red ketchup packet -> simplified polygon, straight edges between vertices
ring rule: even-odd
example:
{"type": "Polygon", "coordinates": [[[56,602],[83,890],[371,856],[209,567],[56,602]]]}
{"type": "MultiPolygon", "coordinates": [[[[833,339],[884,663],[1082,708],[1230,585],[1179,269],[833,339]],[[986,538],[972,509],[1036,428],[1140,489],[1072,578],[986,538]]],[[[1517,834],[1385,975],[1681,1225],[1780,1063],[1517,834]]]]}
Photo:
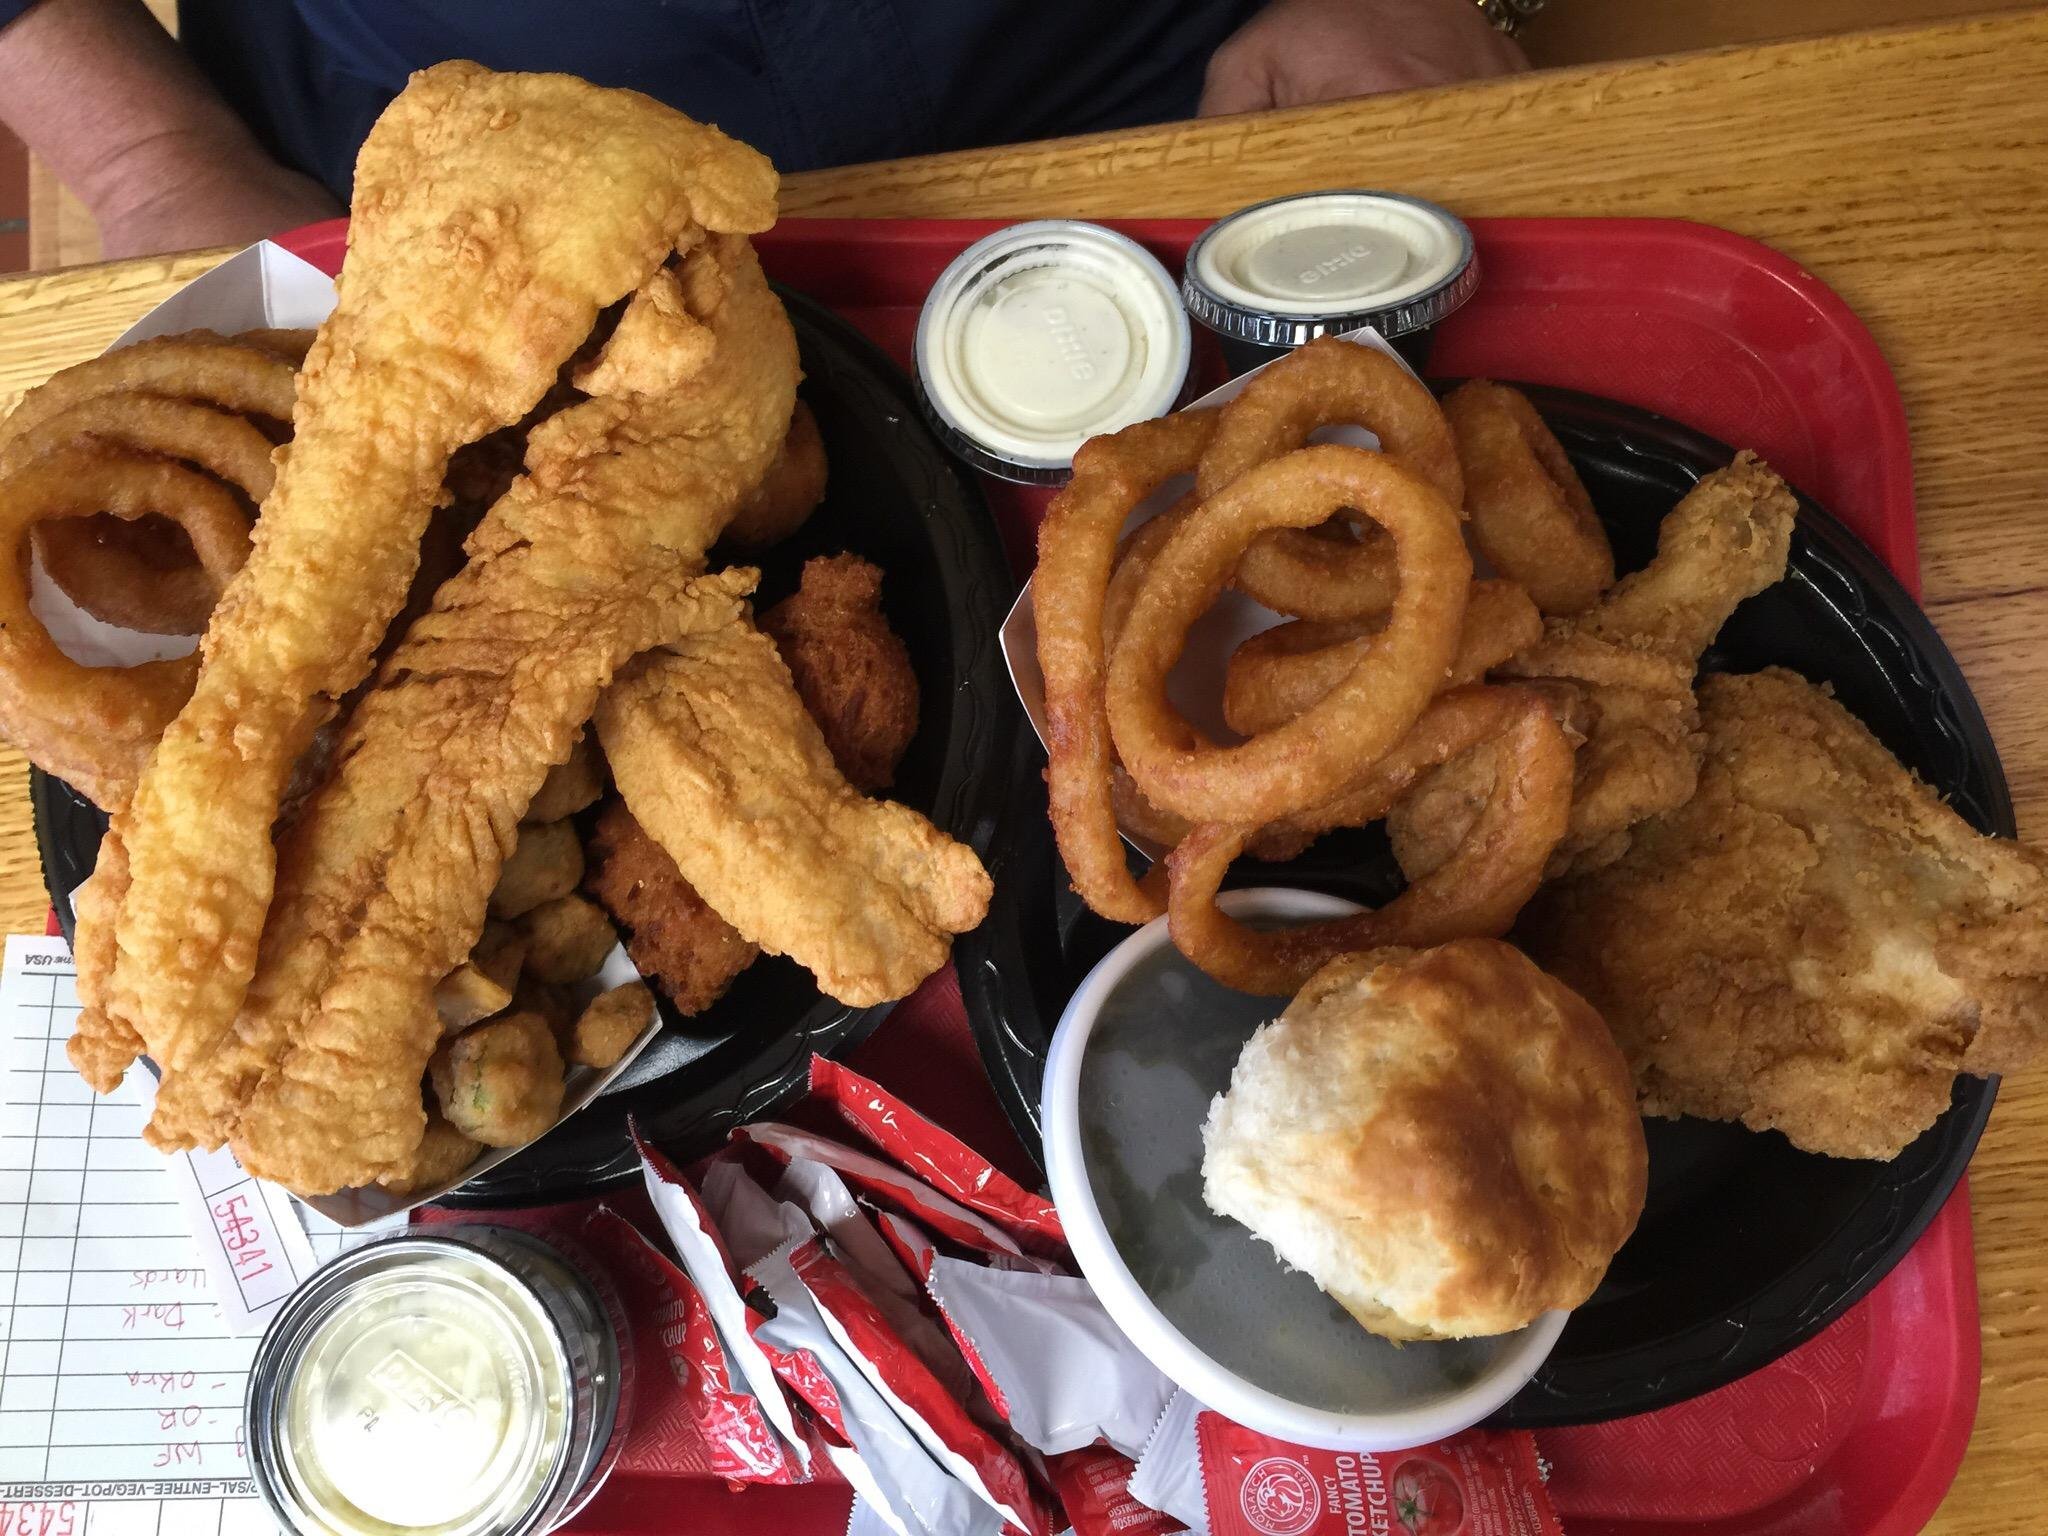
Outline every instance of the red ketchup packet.
{"type": "Polygon", "coordinates": [[[1210,1536],[1352,1536],[1360,1532],[1412,1536],[1562,1536],[1562,1527],[1542,1480],[1532,1436],[1524,1431],[1467,1430],[1442,1441],[1392,1453],[1342,1452],[1299,1446],[1258,1433],[1195,1404],[1192,1441],[1162,1424],[1160,1438],[1149,1448],[1133,1490],[1144,1497],[1154,1456],[1193,1459],[1201,1482],[1210,1536]]]}
{"type": "Polygon", "coordinates": [[[933,1457],[835,1336],[795,1267],[794,1255],[819,1244],[813,1236],[782,1245],[749,1267],[747,1274],[761,1285],[776,1308],[771,1318],[756,1318],[754,1340],[775,1359],[785,1379],[831,1429],[825,1452],[866,1504],[899,1536],[996,1536],[1005,1520],[933,1457]]]}
{"type": "Polygon", "coordinates": [[[1046,1457],[1047,1471],[1076,1536],[1171,1536],[1188,1528],[1180,1521],[1139,1501],[1130,1490],[1135,1463],[1128,1457],[1102,1444],[1046,1457]]]}
{"type": "Polygon", "coordinates": [[[631,1223],[604,1205],[586,1217],[581,1236],[631,1291],[635,1316],[653,1320],[655,1338],[708,1453],[708,1471],[736,1483],[790,1483],[803,1478],[755,1395],[735,1386],[732,1369],[701,1291],[631,1223]]]}
{"type": "Polygon", "coordinates": [[[930,1263],[927,1286],[957,1344],[998,1411],[1025,1442],[1046,1455],[1080,1449],[1102,1439],[1124,1455],[1136,1457],[1145,1445],[1176,1389],[1115,1326],[1086,1280],[1068,1276],[998,1269],[939,1256],[930,1263]]]}
{"type": "Polygon", "coordinates": [[[941,1237],[983,1254],[1022,1258],[1022,1250],[1016,1240],[985,1218],[882,1160],[799,1128],[775,1122],[757,1122],[734,1129],[732,1138],[758,1147],[783,1165],[799,1157],[820,1163],[840,1173],[869,1198],[898,1209],[941,1237]]]}
{"type": "Polygon", "coordinates": [[[700,1197],[677,1167],[629,1125],[642,1161],[644,1182],[651,1202],[679,1256],[683,1270],[696,1287],[711,1316],[720,1343],[794,1459],[798,1473],[807,1476],[812,1468],[809,1442],[796,1421],[772,1362],[752,1339],[752,1315],[739,1289],[739,1272],[700,1197]]]}
{"type": "Polygon", "coordinates": [[[814,1301],[828,1332],[934,1459],[999,1514],[1006,1525],[1040,1536],[1052,1536],[1052,1518],[1036,1497],[1022,1463],[969,1417],[965,1404],[931,1372],[890,1325],[847,1268],[828,1255],[818,1241],[800,1243],[790,1254],[791,1265],[814,1301]]]}
{"type": "Polygon", "coordinates": [[[834,1249],[893,1328],[955,1398],[965,1401],[978,1394],[972,1374],[937,1318],[935,1307],[930,1313],[922,1285],[863,1210],[842,1178],[832,1169],[808,1159],[792,1159],[773,1193],[781,1199],[802,1208],[834,1244],[834,1249]]]}
{"type": "Polygon", "coordinates": [[[1067,1240],[1052,1202],[1023,1188],[962,1141],[916,1112],[881,1086],[822,1056],[813,1055],[810,1071],[811,1094],[834,1106],[840,1116],[901,1165],[965,1207],[991,1218],[1028,1248],[1058,1257],[1064,1254],[1067,1240]]]}

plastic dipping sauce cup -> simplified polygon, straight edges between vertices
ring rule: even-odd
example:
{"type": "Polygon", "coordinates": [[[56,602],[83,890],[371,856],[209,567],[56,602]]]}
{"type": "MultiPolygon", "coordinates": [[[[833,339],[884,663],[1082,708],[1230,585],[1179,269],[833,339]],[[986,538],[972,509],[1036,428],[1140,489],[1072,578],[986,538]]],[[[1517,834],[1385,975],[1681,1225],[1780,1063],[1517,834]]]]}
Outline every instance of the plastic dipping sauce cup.
{"type": "Polygon", "coordinates": [[[1170,274],[1140,245],[1113,231],[1083,221],[1043,220],[1010,226],[978,241],[953,260],[933,285],[920,316],[914,353],[928,419],[947,446],[978,469],[1024,484],[1059,484],[1069,477],[1074,453],[1088,438],[1166,413],[1176,404],[1186,379],[1191,352],[1190,329],[1170,274]]]}
{"type": "Polygon", "coordinates": [[[253,1362],[246,1412],[251,1462],[260,1491],[287,1536],[527,1536],[563,1525],[594,1493],[615,1461],[630,1413],[629,1346],[617,1298],[597,1273],[580,1268],[554,1247],[522,1232],[489,1225],[465,1225],[368,1243],[325,1265],[286,1301],[264,1336],[253,1362]]]}
{"type": "Polygon", "coordinates": [[[1242,373],[1326,334],[1373,326],[1419,372],[1425,367],[1437,323],[1468,300],[1478,285],[1479,267],[1471,234],[1465,223],[1434,203],[1394,193],[1346,190],[1278,198],[1242,209],[1208,227],[1189,250],[1181,292],[1188,311],[1217,334],[1232,374],[1242,373]]]}

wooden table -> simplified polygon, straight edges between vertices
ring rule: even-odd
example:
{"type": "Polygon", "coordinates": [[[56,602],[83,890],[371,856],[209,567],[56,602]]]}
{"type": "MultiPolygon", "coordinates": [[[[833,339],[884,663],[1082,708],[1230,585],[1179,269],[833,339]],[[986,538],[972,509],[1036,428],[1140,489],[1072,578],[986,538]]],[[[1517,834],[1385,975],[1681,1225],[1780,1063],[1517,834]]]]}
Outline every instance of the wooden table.
{"type": "MultiPolygon", "coordinates": [[[[1535,76],[1432,93],[793,176],[783,208],[792,215],[891,216],[1214,215],[1263,196],[1333,185],[1391,186],[1437,199],[1469,215],[1629,215],[1690,217],[1758,237],[1806,263],[1860,311],[1893,363],[1913,428],[1927,607],[1976,688],[2001,748],[2025,834],[2048,839],[2048,709],[2037,674],[2048,653],[2048,155],[2048,9],[1994,18],[1535,76]]],[[[2048,1426],[2048,1066],[2007,1086],[1972,1170],[1985,1350],[1978,1432],[1952,1495],[1930,1529],[1950,1533],[2038,1531],[2048,1426]]],[[[93,354],[149,306],[220,258],[206,253],[0,281],[0,405],[56,368],[93,354]]],[[[11,932],[40,930],[44,905],[18,754],[0,757],[0,918],[11,932]]]]}

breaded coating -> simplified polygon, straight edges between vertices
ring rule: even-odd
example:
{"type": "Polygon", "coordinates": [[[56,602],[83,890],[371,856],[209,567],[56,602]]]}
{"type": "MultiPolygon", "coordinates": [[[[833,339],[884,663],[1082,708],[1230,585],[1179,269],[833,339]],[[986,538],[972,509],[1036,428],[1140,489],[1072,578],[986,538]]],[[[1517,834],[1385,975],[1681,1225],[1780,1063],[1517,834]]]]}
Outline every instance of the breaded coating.
{"type": "Polygon", "coordinates": [[[487,906],[492,917],[504,920],[517,919],[545,903],[573,893],[583,874],[583,851],[573,826],[566,821],[524,823],[519,826],[513,850],[505,859],[487,906]]]}
{"type": "Polygon", "coordinates": [[[621,1059],[654,1019],[654,998],[644,983],[630,982],[603,992],[586,1007],[573,1025],[567,1058],[572,1064],[607,1071],[621,1059]]]}
{"type": "Polygon", "coordinates": [[[445,1118],[459,1132],[488,1146],[517,1146],[533,1139],[551,1127],[560,1109],[564,1089],[563,1062],[548,1022],[535,1013],[517,1013],[477,1027],[451,1041],[433,1055],[429,1070],[436,1097],[445,1118]]]}
{"type": "Polygon", "coordinates": [[[449,1123],[436,1108],[428,1107],[426,1129],[412,1165],[406,1172],[380,1180],[382,1186],[396,1195],[412,1195],[438,1188],[468,1168],[484,1151],[484,1146],[449,1123]]]}
{"type": "Polygon", "coordinates": [[[1955,1074],[2005,1072],[2034,1056],[2048,1027],[2048,856],[2020,844],[1978,835],[1832,698],[1792,673],[1775,669],[1754,675],[1709,677],[1700,686],[1705,751],[1697,792],[1683,808],[1639,826],[1627,854],[1608,868],[1545,890],[1525,913],[1517,934],[1531,954],[1600,1009],[1630,1060],[1646,1113],[1737,1120],[1755,1130],[1778,1129],[1806,1150],[1847,1157],[1893,1158],[1947,1107],[1955,1074]]]}
{"type": "MultiPolygon", "coordinates": [[[[1740,601],[1783,579],[1798,502],[1783,480],[1747,450],[1727,468],[1704,477],[1662,521],[1656,555],[1644,569],[1621,579],[1595,606],[1576,617],[1549,621],[1544,638],[1500,667],[1495,675],[1562,685],[1576,691],[1578,723],[1586,738],[1578,750],[1570,825],[1550,863],[1550,876],[1594,870],[1624,853],[1634,824],[1683,804],[1694,791],[1700,747],[1692,681],[1699,659],[1740,601]]],[[[1398,862],[1411,880],[1435,870],[1461,845],[1493,778],[1488,748],[1444,764],[1388,816],[1388,831],[1398,862]]]]}
{"type": "Polygon", "coordinates": [[[558,985],[574,985],[597,973],[619,940],[611,921],[600,907],[578,895],[568,894],[536,906],[521,919],[521,928],[527,940],[525,969],[536,981],[558,985]]]}
{"type": "Polygon", "coordinates": [[[512,990],[487,975],[470,961],[464,961],[437,984],[434,999],[444,1036],[452,1036],[487,1018],[504,1011],[512,1002],[512,990]]]}
{"type": "Polygon", "coordinates": [[[807,711],[821,730],[833,759],[850,784],[871,793],[888,787],[917,730],[920,709],[917,677],[906,646],[889,626],[880,606],[883,572],[857,556],[843,555],[810,559],[804,566],[799,591],[763,613],[759,627],[775,642],[807,711]]]}
{"type": "Polygon", "coordinates": [[[198,1139],[221,1105],[241,1104],[230,1139],[245,1168],[305,1194],[363,1183],[408,1160],[423,1128],[413,1086],[438,1034],[430,991],[473,941],[519,822],[553,762],[563,760],[616,669],[634,654],[704,627],[740,624],[752,571],[700,576],[705,550],[773,454],[795,393],[795,339],[746,242],[714,236],[649,281],[579,379],[597,389],[608,376],[663,381],[654,394],[593,395],[534,430],[525,473],[471,535],[469,564],[441,588],[350,717],[334,771],[280,845],[279,886],[248,1004],[206,1079],[178,1101],[158,1100],[158,1142],[198,1139]]]}
{"type": "Polygon", "coordinates": [[[827,486],[827,461],[820,431],[811,409],[800,399],[795,406],[783,445],[759,486],[746,498],[726,528],[725,539],[742,548],[757,549],[776,544],[794,534],[823,500],[827,486]]]}
{"type": "Polygon", "coordinates": [[[706,901],[750,941],[803,963],[827,994],[852,1006],[867,1006],[906,995],[949,958],[952,935],[975,927],[985,914],[992,885],[977,856],[907,806],[865,798],[839,773],[770,639],[746,625],[733,625],[652,651],[622,670],[595,713],[600,741],[626,804],[706,901]]]}
{"type": "MultiPolygon", "coordinates": [[[[78,1020],[78,1065],[103,1092],[145,1046],[169,1083],[225,1046],[251,985],[280,873],[272,833],[295,765],[342,699],[362,681],[414,574],[420,541],[455,449],[520,420],[544,395],[605,308],[648,284],[671,253],[715,231],[756,232],[774,222],[776,177],[765,156],[647,97],[556,74],[500,74],[466,61],[417,72],[371,127],[356,161],[348,256],[334,312],[321,327],[298,380],[294,441],[265,504],[249,558],[211,615],[195,691],[163,737],[112,837],[124,845],[129,876],[123,896],[97,905],[117,941],[85,934],[80,952],[112,961],[78,1020]]],[[[179,1099],[154,1135],[167,1148],[220,1142],[243,1095],[211,1087],[179,1099]]],[[[439,953],[418,983],[413,1023],[432,1032],[431,985],[462,957],[439,953]]],[[[789,411],[786,397],[757,400],[778,441],[789,411]]],[[[751,466],[732,502],[759,476],[751,466]]],[[[475,925],[454,936],[465,950],[475,925]]]]}
{"type": "Polygon", "coordinates": [[[603,767],[593,744],[584,738],[580,738],[567,759],[550,770],[527,810],[527,820],[542,822],[561,820],[594,804],[603,793],[603,767]]]}
{"type": "Polygon", "coordinates": [[[586,888],[627,932],[627,953],[641,973],[657,981],[675,1009],[685,1017],[695,1016],[714,1004],[761,951],[709,907],[682,875],[669,855],[642,829],[622,801],[614,800],[601,812],[590,843],[586,888]]]}

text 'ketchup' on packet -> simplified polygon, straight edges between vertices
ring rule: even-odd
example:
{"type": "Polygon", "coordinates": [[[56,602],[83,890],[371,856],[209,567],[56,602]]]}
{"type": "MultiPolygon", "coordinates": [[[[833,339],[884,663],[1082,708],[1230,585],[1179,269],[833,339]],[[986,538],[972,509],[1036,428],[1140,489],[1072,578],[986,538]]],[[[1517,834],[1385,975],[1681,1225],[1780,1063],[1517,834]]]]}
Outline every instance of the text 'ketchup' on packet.
{"type": "Polygon", "coordinates": [[[1394,1453],[1339,1452],[1297,1446],[1266,1437],[1205,1409],[1195,1420],[1211,1536],[1356,1536],[1359,1532],[1400,1536],[1562,1536],[1562,1528],[1541,1480],[1532,1437],[1527,1432],[1467,1430],[1444,1441],[1394,1453]]]}
{"type": "Polygon", "coordinates": [[[1135,1466],[1131,1458],[1100,1444],[1045,1458],[1049,1477],[1072,1526],[1074,1536],[1171,1536],[1189,1529],[1174,1517],[1141,1503],[1132,1493],[1131,1482],[1135,1466]]]}
{"type": "Polygon", "coordinates": [[[607,1262],[632,1299],[635,1315],[653,1320],[661,1352],[708,1454],[708,1470],[735,1483],[790,1483],[804,1478],[754,1395],[734,1385],[734,1374],[702,1294],[690,1279],[623,1217],[601,1205],[586,1218],[581,1236],[607,1262]]]}
{"type": "Polygon", "coordinates": [[[959,1139],[916,1112],[878,1084],[820,1055],[813,1055],[810,1072],[811,1093],[835,1108],[841,1117],[899,1163],[963,1205],[993,1219],[1028,1247],[1056,1255],[1064,1253],[1067,1238],[1052,1202],[1023,1188],[959,1139]]]}

